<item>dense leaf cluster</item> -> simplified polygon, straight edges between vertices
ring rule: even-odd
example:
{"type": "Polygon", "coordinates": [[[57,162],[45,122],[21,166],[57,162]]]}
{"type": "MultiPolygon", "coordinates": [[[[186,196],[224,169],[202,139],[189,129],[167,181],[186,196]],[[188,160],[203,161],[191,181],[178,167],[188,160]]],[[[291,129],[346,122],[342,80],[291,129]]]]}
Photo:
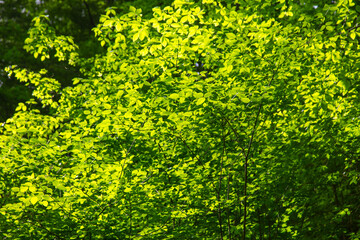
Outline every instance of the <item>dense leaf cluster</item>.
{"type": "Polygon", "coordinates": [[[77,67],[67,65],[52,58],[48,58],[44,62],[39,58],[35,58],[23,49],[24,41],[27,37],[27,32],[30,28],[32,19],[42,14],[50,16],[48,23],[57,34],[71,36],[79,47],[77,53],[84,57],[89,57],[103,51],[93,34],[92,30],[98,23],[100,17],[108,7],[117,7],[117,14],[126,13],[131,5],[142,8],[144,17],[148,18],[152,16],[152,8],[156,6],[163,7],[170,4],[172,0],[154,0],[150,1],[144,0],[83,0],[79,1],[67,0],[48,0],[44,1],[34,0],[2,0],[0,3],[0,40],[1,44],[0,53],[0,122],[4,122],[8,118],[12,117],[15,109],[18,103],[27,101],[31,98],[32,86],[25,86],[14,78],[9,76],[4,70],[5,67],[16,64],[20,67],[25,67],[37,71],[45,67],[64,87],[71,85],[73,77],[81,76],[77,67]]]}
{"type": "Polygon", "coordinates": [[[44,69],[38,72],[14,66],[6,70],[13,76],[35,87],[32,100],[19,104],[15,115],[2,125],[0,139],[0,237],[12,239],[161,239],[355,239],[360,238],[359,137],[359,18],[359,7],[351,0],[316,5],[303,1],[235,1],[232,5],[211,0],[193,1],[175,0],[171,6],[153,9],[153,17],[144,19],[141,10],[131,7],[126,15],[118,15],[115,8],[109,8],[93,31],[105,51],[88,58],[79,55],[78,47],[70,36],[56,35],[44,15],[35,19],[24,49],[43,61],[54,58],[80,69],[83,77],[73,78],[71,86],[63,88],[57,79],[44,69]],[[48,110],[44,113],[34,107],[37,101],[48,110]]]}

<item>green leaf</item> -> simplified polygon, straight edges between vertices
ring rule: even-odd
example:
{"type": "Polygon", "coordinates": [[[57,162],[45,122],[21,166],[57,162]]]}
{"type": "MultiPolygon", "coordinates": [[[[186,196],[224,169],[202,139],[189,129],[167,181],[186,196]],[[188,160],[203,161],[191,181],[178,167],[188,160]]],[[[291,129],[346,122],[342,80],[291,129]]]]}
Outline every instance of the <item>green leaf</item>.
{"type": "Polygon", "coordinates": [[[33,205],[37,203],[38,202],[38,198],[35,196],[34,196],[30,198],[30,201],[33,205]]]}
{"type": "Polygon", "coordinates": [[[200,98],[197,100],[196,105],[201,105],[205,102],[205,98],[203,97],[201,98],[200,98]]]}
{"type": "Polygon", "coordinates": [[[334,27],[330,26],[326,26],[326,29],[331,32],[334,30],[334,27]]]}
{"type": "Polygon", "coordinates": [[[133,42],[136,42],[139,38],[140,32],[138,32],[134,34],[133,37],[133,42]]]}
{"type": "Polygon", "coordinates": [[[245,104],[250,102],[250,99],[245,97],[241,97],[243,98],[240,98],[243,103],[245,103],[245,104]]]}
{"type": "Polygon", "coordinates": [[[132,6],[130,6],[129,9],[130,12],[136,12],[136,8],[132,6]]]}
{"type": "Polygon", "coordinates": [[[139,33],[139,37],[138,37],[141,41],[144,40],[145,37],[147,37],[148,33],[146,29],[141,29],[139,33]]]}
{"type": "Polygon", "coordinates": [[[124,29],[123,28],[120,22],[116,22],[115,27],[115,28],[117,32],[120,32],[124,29]]]}
{"type": "Polygon", "coordinates": [[[355,32],[351,32],[350,34],[350,38],[354,40],[356,37],[356,33],[355,32]]]}
{"type": "Polygon", "coordinates": [[[133,116],[131,112],[126,112],[124,116],[126,118],[131,118],[133,116]]]}
{"type": "Polygon", "coordinates": [[[170,95],[169,94],[169,98],[174,99],[175,100],[179,98],[179,94],[175,93],[174,93],[170,95]]]}
{"type": "Polygon", "coordinates": [[[32,186],[30,186],[29,189],[30,192],[36,192],[36,187],[32,186]]]}

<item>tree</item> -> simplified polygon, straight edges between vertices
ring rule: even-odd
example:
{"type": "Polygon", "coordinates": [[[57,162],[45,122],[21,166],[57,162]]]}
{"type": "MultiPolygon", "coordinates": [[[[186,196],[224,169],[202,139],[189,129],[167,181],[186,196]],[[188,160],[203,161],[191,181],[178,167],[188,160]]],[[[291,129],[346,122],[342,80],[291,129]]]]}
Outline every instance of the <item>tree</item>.
{"type": "Polygon", "coordinates": [[[43,1],[27,0],[5,0],[0,2],[1,25],[0,28],[0,39],[2,47],[0,51],[0,123],[13,116],[16,107],[19,102],[24,102],[30,99],[32,90],[31,87],[25,87],[15,79],[9,78],[4,68],[14,64],[37,71],[45,67],[51,72],[64,87],[71,85],[73,78],[82,76],[78,68],[66,65],[61,62],[55,60],[49,59],[43,62],[26,53],[23,49],[24,41],[31,23],[31,19],[41,14],[45,14],[49,16],[49,25],[55,30],[57,34],[72,36],[79,47],[79,54],[84,57],[90,57],[104,50],[97,43],[97,41],[91,29],[97,25],[101,14],[103,14],[106,8],[113,7],[117,7],[119,14],[126,12],[131,4],[138,7],[142,7],[145,17],[149,17],[152,8],[156,6],[165,6],[170,4],[170,0],[162,0],[146,1],[142,0],[126,1],[122,0],[114,1],[93,1],[95,0],[73,1],[65,0],[61,2],[52,0],[43,1]]]}
{"type": "Polygon", "coordinates": [[[28,52],[43,60],[55,58],[79,69],[84,76],[72,79],[72,85],[64,88],[46,69],[36,72],[14,67],[6,69],[12,76],[34,86],[33,99],[19,104],[15,115],[4,123],[0,137],[1,199],[0,208],[1,234],[10,239],[50,238],[64,239],[359,239],[359,229],[359,113],[358,51],[359,45],[358,18],[359,8],[352,0],[326,4],[318,3],[315,13],[311,2],[281,1],[223,3],[210,0],[198,2],[175,0],[171,7],[153,8],[153,18],[143,20],[140,9],[131,7],[126,15],[118,15],[115,8],[108,9],[93,32],[105,51],[89,58],[79,55],[77,46],[71,37],[56,34],[45,16],[34,19],[25,47],[28,52]],[[42,112],[33,106],[37,100],[48,111],[42,112]]]}

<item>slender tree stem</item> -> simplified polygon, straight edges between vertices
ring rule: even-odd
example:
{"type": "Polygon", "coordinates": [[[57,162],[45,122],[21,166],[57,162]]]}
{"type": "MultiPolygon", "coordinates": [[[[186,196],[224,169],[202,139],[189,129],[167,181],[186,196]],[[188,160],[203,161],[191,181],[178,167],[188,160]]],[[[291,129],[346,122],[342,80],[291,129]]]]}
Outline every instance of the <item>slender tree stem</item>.
{"type": "Polygon", "coordinates": [[[245,158],[244,173],[244,210],[243,229],[243,240],[247,239],[246,238],[246,230],[247,210],[247,195],[248,175],[248,161],[251,148],[253,141],[253,140],[258,122],[262,107],[262,102],[259,107],[254,125],[249,143],[247,153],[245,158]]]}
{"type": "Polygon", "coordinates": [[[83,0],[83,2],[85,6],[88,13],[91,26],[91,28],[95,27],[96,26],[94,21],[93,18],[92,14],[91,13],[90,8],[88,4],[85,0],[83,0]]]}

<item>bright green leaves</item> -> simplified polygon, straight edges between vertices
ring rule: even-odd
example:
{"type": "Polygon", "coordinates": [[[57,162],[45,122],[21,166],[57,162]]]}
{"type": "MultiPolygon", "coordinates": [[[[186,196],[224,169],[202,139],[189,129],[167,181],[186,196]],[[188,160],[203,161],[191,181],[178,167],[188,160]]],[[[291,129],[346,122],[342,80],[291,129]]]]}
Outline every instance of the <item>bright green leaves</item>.
{"type": "Polygon", "coordinates": [[[144,37],[148,37],[148,30],[145,28],[141,28],[143,29],[138,30],[138,32],[133,35],[133,41],[136,42],[138,40],[142,41],[146,38],[144,37]]]}
{"type": "Polygon", "coordinates": [[[250,102],[250,99],[245,97],[244,97],[240,99],[242,100],[241,101],[246,104],[250,102]]]}
{"type": "Polygon", "coordinates": [[[175,93],[171,93],[173,94],[169,95],[169,98],[172,99],[177,100],[179,98],[179,94],[175,93]]]}
{"type": "MultiPolygon", "coordinates": [[[[33,92],[33,96],[41,100],[42,105],[45,106],[49,105],[54,108],[58,107],[57,102],[53,101],[54,96],[59,90],[61,86],[59,82],[54,79],[41,76],[46,74],[48,72],[44,69],[37,73],[28,71],[25,69],[18,69],[15,65],[6,69],[9,75],[14,75],[19,81],[24,82],[28,85],[34,86],[35,90],[33,92]]],[[[21,110],[25,111],[26,107],[22,102],[16,110],[21,110]]]]}
{"type": "Polygon", "coordinates": [[[53,28],[48,25],[48,17],[44,16],[39,16],[33,20],[34,25],[29,31],[29,37],[25,40],[25,44],[24,49],[34,55],[35,59],[36,58],[40,57],[41,61],[43,61],[50,58],[50,53],[53,49],[55,52],[54,56],[60,61],[67,61],[71,65],[75,65],[79,54],[75,51],[79,48],[73,41],[72,37],[64,36],[56,36],[53,28]]]}
{"type": "Polygon", "coordinates": [[[287,17],[291,17],[293,16],[292,7],[291,5],[288,9],[285,5],[280,9],[283,10],[278,17],[278,18],[282,19],[281,18],[287,17]]]}
{"type": "Polygon", "coordinates": [[[196,102],[196,105],[202,105],[205,101],[206,99],[203,97],[199,98],[198,99],[196,102]]]}
{"type": "MultiPolygon", "coordinates": [[[[15,116],[7,121],[1,129],[0,144],[1,192],[11,192],[0,209],[2,220],[10,225],[23,214],[23,218],[41,222],[44,227],[36,230],[50,238],[45,228],[60,234],[62,238],[84,238],[90,236],[101,238],[140,238],[158,239],[164,236],[175,239],[202,238],[215,239],[222,238],[241,239],[245,228],[246,238],[263,239],[271,238],[292,239],[315,238],[329,232],[327,237],[343,239],[337,231],[340,222],[346,230],[345,217],[350,216],[359,219],[353,213],[359,207],[354,186],[358,181],[358,165],[355,158],[359,153],[357,140],[359,136],[357,62],[359,57],[356,30],[343,27],[332,18],[340,19],[343,13],[326,15],[323,11],[313,16],[300,11],[300,5],[279,0],[272,14],[263,12],[271,7],[272,3],[226,6],[215,1],[204,0],[202,4],[189,1],[176,1],[172,7],[155,8],[153,19],[142,19],[140,10],[132,7],[127,15],[119,16],[114,9],[108,9],[94,32],[105,52],[88,59],[71,58],[85,76],[73,79],[73,86],[60,90],[60,84],[43,69],[38,73],[16,68],[7,68],[8,72],[20,80],[35,86],[34,95],[44,106],[51,106],[53,111],[45,115],[31,108],[34,101],[19,105],[15,116]],[[337,199],[334,192],[344,194],[344,200],[337,199]],[[55,92],[61,92],[60,101],[53,98],[55,92]],[[70,234],[67,228],[77,229],[76,235],[70,234]],[[316,25],[320,18],[323,26],[316,25]],[[336,211],[327,211],[336,206],[336,211]]],[[[35,20],[27,45],[28,50],[37,57],[44,56],[54,50],[59,60],[70,59],[76,48],[69,38],[56,36],[53,30],[39,18],[35,20]]],[[[18,220],[13,231],[25,231],[28,221],[18,220]]]]}
{"type": "Polygon", "coordinates": [[[33,197],[32,198],[31,196],[30,201],[33,205],[37,203],[38,202],[38,198],[35,196],[33,197]]]}
{"type": "MultiPolygon", "coordinates": [[[[19,190],[21,192],[27,192],[28,190],[28,186],[21,186],[19,190]]],[[[15,190],[14,188],[13,191],[15,190]]]]}

